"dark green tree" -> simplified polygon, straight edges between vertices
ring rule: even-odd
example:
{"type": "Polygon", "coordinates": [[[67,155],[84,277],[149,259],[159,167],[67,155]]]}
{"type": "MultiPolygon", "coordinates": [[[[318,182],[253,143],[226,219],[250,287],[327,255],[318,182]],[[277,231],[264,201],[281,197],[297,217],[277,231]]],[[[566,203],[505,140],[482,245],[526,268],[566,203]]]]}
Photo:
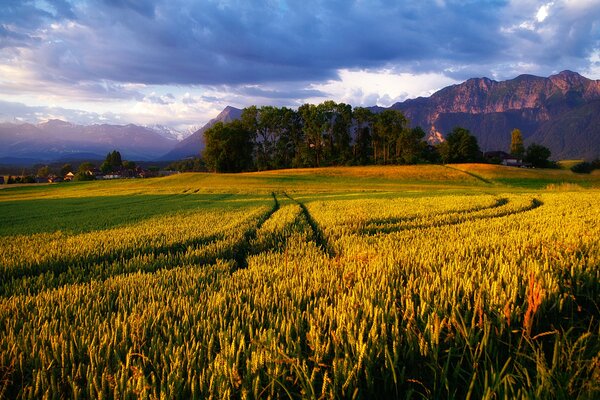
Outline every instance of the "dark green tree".
{"type": "Polygon", "coordinates": [[[352,106],[344,103],[339,103],[335,105],[332,126],[332,141],[333,143],[332,162],[337,165],[349,164],[352,158],[351,137],[350,131],[353,119],[353,113],[352,106]]]}
{"type": "Polygon", "coordinates": [[[129,170],[134,170],[136,167],[136,163],[133,161],[124,160],[122,163],[122,167],[129,170]]]}
{"type": "Polygon", "coordinates": [[[78,170],[78,171],[75,175],[74,180],[79,181],[84,181],[93,180],[95,179],[95,175],[93,173],[95,166],[93,163],[89,162],[85,162],[81,164],[80,163],[78,170]]]}
{"type": "Polygon", "coordinates": [[[372,134],[373,126],[376,116],[371,110],[362,107],[358,107],[353,110],[353,115],[355,123],[355,140],[353,148],[354,162],[360,165],[365,165],[370,163],[372,159],[371,156],[373,151],[372,142],[372,134]]]}
{"type": "Polygon", "coordinates": [[[108,161],[104,161],[100,166],[100,171],[101,169],[102,173],[107,174],[113,171],[113,168],[110,162],[108,161]]]}
{"type": "Polygon", "coordinates": [[[259,108],[252,106],[243,110],[241,119],[244,126],[253,134],[254,146],[254,159],[255,167],[259,170],[265,170],[273,168],[274,149],[280,132],[279,109],[271,106],[266,106],[259,108]]]}
{"type": "Polygon", "coordinates": [[[549,159],[551,155],[551,151],[546,147],[538,144],[533,143],[527,147],[525,154],[524,161],[531,164],[533,166],[539,168],[547,167],[550,164],[549,159]]]}
{"type": "Polygon", "coordinates": [[[112,150],[114,151],[108,153],[103,163],[101,164],[100,169],[103,173],[108,173],[119,170],[122,166],[122,160],[121,153],[116,150],[112,150]]]}
{"type": "Polygon", "coordinates": [[[313,104],[305,104],[299,107],[298,112],[302,122],[302,127],[304,134],[304,142],[301,147],[301,153],[302,163],[304,166],[319,167],[322,163],[324,142],[322,132],[324,121],[324,116],[322,112],[322,107],[318,108],[313,104]]]}
{"type": "Polygon", "coordinates": [[[288,168],[302,165],[300,150],[302,146],[303,138],[302,126],[300,118],[297,112],[291,109],[284,107],[278,110],[278,132],[277,141],[274,148],[273,163],[273,168],[288,168]]]}
{"type": "Polygon", "coordinates": [[[570,170],[575,173],[584,174],[588,174],[592,172],[595,169],[592,163],[586,161],[575,164],[570,169],[570,170]]]}
{"type": "Polygon", "coordinates": [[[50,174],[50,170],[48,166],[47,165],[39,168],[36,175],[38,177],[46,178],[50,174]]]}
{"type": "Polygon", "coordinates": [[[237,172],[248,171],[253,168],[252,156],[253,152],[253,137],[254,135],[242,121],[237,120],[226,124],[219,122],[205,132],[205,142],[206,146],[204,150],[203,157],[209,170],[217,172],[237,172]]]}
{"type": "Polygon", "coordinates": [[[114,169],[117,169],[121,167],[122,165],[122,158],[120,152],[113,150],[112,154],[111,152],[110,162],[114,169]]]}
{"type": "Polygon", "coordinates": [[[374,127],[373,143],[374,151],[374,162],[386,164],[397,162],[400,154],[400,138],[402,134],[407,128],[408,122],[404,115],[400,111],[396,110],[387,109],[377,115],[374,127]]]}
{"type": "Polygon", "coordinates": [[[61,167],[60,174],[63,178],[67,173],[72,172],[73,172],[73,168],[71,164],[70,163],[66,163],[61,167]]]}
{"type": "Polygon", "coordinates": [[[412,129],[403,129],[398,140],[398,162],[402,164],[414,164],[423,159],[423,153],[427,144],[423,140],[425,136],[425,133],[421,127],[416,127],[412,129]]]}
{"type": "Polygon", "coordinates": [[[480,159],[480,151],[476,137],[472,135],[469,130],[459,127],[455,127],[452,131],[438,147],[442,162],[447,163],[475,162],[480,159]]]}
{"type": "Polygon", "coordinates": [[[198,172],[207,171],[206,164],[205,166],[204,160],[199,157],[193,157],[195,158],[190,158],[178,161],[173,162],[166,167],[166,170],[176,171],[183,172],[198,172]]]}
{"type": "Polygon", "coordinates": [[[95,167],[95,165],[93,163],[89,162],[84,162],[80,164],[78,168],[78,172],[82,172],[86,173],[92,171],[95,167]]]}

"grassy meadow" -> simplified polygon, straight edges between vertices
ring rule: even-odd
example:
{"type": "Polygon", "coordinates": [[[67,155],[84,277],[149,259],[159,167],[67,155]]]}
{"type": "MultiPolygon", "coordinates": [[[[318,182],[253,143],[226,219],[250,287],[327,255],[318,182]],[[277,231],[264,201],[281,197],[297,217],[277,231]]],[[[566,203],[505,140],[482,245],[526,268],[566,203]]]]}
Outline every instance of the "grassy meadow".
{"type": "Polygon", "coordinates": [[[233,174],[191,173],[156,179],[103,181],[24,187],[2,187],[0,193],[0,398],[575,398],[600,398],[600,171],[580,176],[568,170],[532,170],[477,164],[455,165],[344,167],[233,174]]]}

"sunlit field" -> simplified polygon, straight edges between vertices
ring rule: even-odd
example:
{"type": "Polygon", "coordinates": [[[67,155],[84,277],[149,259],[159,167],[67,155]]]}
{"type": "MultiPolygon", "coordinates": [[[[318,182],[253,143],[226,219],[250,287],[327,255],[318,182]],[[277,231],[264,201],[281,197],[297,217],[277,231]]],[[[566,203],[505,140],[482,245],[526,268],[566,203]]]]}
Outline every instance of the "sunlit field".
{"type": "Polygon", "coordinates": [[[585,398],[600,398],[600,174],[577,175],[567,170],[524,170],[510,167],[465,164],[448,166],[348,167],[238,174],[187,174],[157,179],[61,184],[0,190],[0,397],[15,398],[585,398]]]}

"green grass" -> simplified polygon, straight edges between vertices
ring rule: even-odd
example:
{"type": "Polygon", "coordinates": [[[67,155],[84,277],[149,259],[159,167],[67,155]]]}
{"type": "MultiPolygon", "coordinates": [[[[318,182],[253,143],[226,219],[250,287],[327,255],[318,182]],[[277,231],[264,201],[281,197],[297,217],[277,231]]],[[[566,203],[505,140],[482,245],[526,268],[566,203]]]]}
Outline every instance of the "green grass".
{"type": "Polygon", "coordinates": [[[309,201],[320,198],[345,197],[372,197],[374,192],[383,197],[412,196],[446,194],[491,193],[512,190],[534,190],[563,187],[600,187],[600,171],[587,175],[578,175],[565,170],[524,169],[481,164],[458,164],[449,166],[429,165],[407,166],[336,167],[315,169],[300,169],[238,174],[187,173],[169,177],[143,180],[126,180],[66,183],[37,186],[6,187],[0,191],[0,236],[60,231],[77,233],[130,224],[152,217],[197,210],[208,207],[221,207],[235,201],[248,202],[257,196],[262,200],[272,192],[281,193],[285,192],[303,196],[309,201]]]}
{"type": "Polygon", "coordinates": [[[150,194],[107,196],[73,197],[63,199],[47,198],[0,202],[0,236],[5,236],[21,234],[30,234],[59,231],[67,233],[79,233],[116,227],[138,222],[145,219],[164,215],[181,214],[184,219],[186,213],[202,210],[227,208],[250,204],[260,199],[266,199],[268,196],[259,196],[220,194],[199,194],[150,194]]]}

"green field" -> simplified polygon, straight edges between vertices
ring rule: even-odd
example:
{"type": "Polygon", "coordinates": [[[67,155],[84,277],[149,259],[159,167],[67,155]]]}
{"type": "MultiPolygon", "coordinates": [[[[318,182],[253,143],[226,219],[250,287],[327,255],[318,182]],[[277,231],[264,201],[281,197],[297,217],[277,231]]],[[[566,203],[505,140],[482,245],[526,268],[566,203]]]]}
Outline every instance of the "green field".
{"type": "Polygon", "coordinates": [[[4,185],[0,192],[0,398],[600,398],[600,171],[580,176],[568,170],[529,170],[490,165],[460,164],[448,166],[344,167],[235,174],[188,173],[164,178],[14,187],[4,185]]]}

